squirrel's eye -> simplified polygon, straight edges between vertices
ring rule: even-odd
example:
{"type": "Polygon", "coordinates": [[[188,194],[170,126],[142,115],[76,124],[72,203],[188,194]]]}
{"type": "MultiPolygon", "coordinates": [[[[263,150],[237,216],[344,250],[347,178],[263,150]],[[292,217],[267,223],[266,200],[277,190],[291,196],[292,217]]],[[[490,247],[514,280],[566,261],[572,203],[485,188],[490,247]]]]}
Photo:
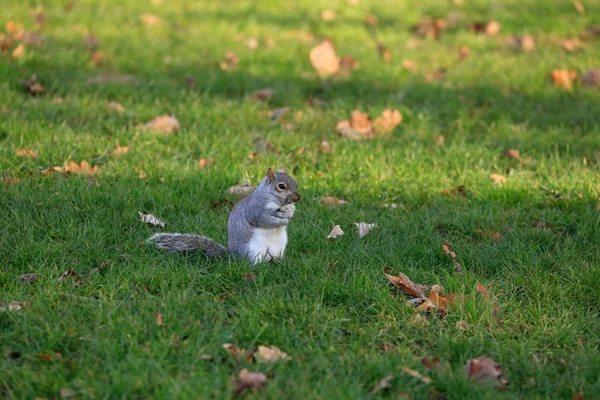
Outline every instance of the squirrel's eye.
{"type": "Polygon", "coordinates": [[[279,183],[278,185],[278,189],[283,190],[287,189],[286,188],[286,185],[283,183],[279,183]]]}

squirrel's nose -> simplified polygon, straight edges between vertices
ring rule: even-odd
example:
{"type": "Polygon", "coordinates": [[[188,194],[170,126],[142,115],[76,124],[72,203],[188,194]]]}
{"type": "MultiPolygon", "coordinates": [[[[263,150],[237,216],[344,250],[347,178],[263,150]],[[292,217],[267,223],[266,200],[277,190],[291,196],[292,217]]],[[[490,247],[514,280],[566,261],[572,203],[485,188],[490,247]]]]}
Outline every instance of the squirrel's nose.
{"type": "Polygon", "coordinates": [[[300,201],[300,197],[299,194],[295,194],[294,202],[296,202],[300,201]]]}

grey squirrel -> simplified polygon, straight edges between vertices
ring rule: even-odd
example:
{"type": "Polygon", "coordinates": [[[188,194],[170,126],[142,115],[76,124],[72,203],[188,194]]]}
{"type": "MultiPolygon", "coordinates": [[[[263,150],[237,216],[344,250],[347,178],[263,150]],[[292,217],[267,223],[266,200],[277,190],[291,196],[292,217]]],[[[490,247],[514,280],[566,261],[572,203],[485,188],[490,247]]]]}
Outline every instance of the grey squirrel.
{"type": "Polygon", "coordinates": [[[295,208],[294,203],[300,200],[296,181],[281,168],[276,173],[269,168],[265,176],[257,188],[233,207],[228,220],[228,248],[224,247],[207,237],[194,234],[166,233],[158,233],[151,236],[146,242],[154,242],[158,248],[173,252],[188,252],[202,250],[206,256],[216,256],[230,253],[234,255],[249,259],[253,264],[264,262],[283,257],[287,243],[287,226],[294,214],[295,208]]]}

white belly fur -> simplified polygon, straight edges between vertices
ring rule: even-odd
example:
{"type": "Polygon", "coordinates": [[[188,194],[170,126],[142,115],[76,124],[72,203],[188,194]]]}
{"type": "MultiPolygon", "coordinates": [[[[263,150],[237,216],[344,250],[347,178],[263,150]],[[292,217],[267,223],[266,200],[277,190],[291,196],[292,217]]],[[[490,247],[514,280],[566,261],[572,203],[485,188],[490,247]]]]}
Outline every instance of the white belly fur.
{"type": "Polygon", "coordinates": [[[253,235],[249,243],[248,250],[248,255],[251,260],[255,264],[265,261],[269,261],[275,258],[279,258],[283,257],[287,242],[287,226],[282,226],[280,227],[267,229],[263,228],[255,228],[253,235]]]}

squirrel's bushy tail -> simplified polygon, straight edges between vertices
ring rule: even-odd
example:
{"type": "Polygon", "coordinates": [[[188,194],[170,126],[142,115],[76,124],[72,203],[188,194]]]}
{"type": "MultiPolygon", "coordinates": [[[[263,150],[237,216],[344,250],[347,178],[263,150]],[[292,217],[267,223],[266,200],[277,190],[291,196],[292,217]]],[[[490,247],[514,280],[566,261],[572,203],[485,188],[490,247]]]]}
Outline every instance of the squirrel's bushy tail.
{"type": "Polygon", "coordinates": [[[158,248],[171,252],[191,252],[201,250],[208,256],[216,256],[224,254],[228,252],[227,248],[219,244],[207,237],[194,234],[166,233],[158,233],[151,236],[147,241],[147,243],[154,242],[158,248]]]}

